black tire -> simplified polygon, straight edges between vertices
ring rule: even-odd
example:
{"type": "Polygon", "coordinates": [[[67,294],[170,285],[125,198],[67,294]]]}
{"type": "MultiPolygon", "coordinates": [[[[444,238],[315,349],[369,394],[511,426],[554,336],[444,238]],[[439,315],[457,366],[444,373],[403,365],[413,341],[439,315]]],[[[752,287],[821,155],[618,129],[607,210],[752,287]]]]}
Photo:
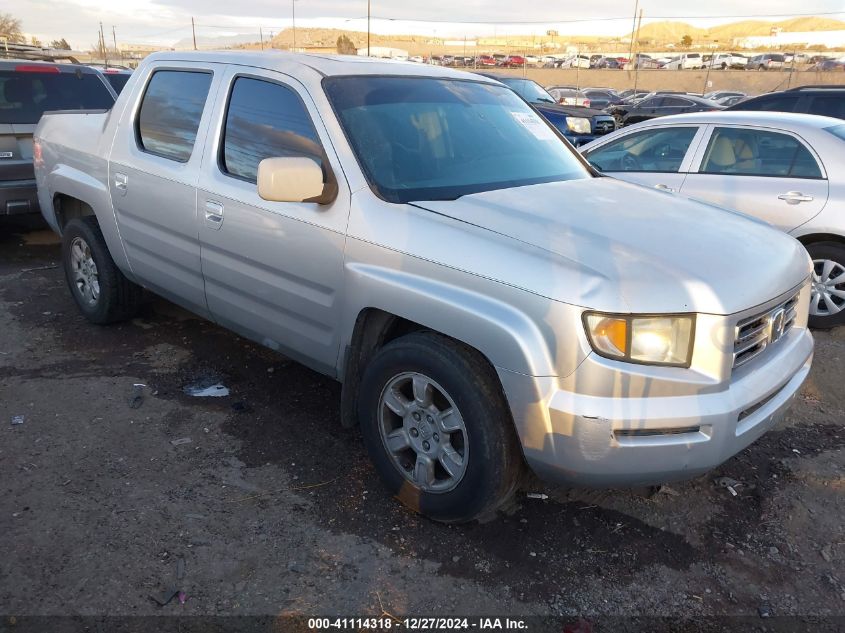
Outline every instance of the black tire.
{"type": "MultiPolygon", "coordinates": [[[[818,260],[828,260],[836,262],[840,266],[845,268],[845,245],[835,242],[818,242],[806,246],[807,250],[814,262],[818,260]]],[[[839,312],[831,315],[810,315],[808,324],[811,328],[820,329],[828,329],[840,325],[845,324],[845,308],[839,312]]],[[[845,291],[845,282],[835,286],[836,290],[845,291]]],[[[816,273],[818,274],[822,272],[820,265],[816,265],[816,273]]]]}
{"type": "Polygon", "coordinates": [[[364,442],[375,467],[389,491],[411,509],[437,521],[455,523],[489,518],[511,498],[520,482],[524,469],[523,457],[507,403],[495,372],[478,352],[446,337],[432,332],[414,332],[391,342],[379,351],[364,370],[359,393],[359,416],[364,442]],[[466,429],[468,458],[463,475],[453,489],[443,492],[425,491],[401,471],[386,447],[380,430],[379,409],[382,393],[391,380],[406,372],[418,372],[433,380],[446,391],[459,411],[466,429]]]}
{"type": "Polygon", "coordinates": [[[142,299],[142,288],[127,279],[114,263],[95,216],[87,216],[72,220],[65,226],[62,237],[62,259],[67,283],[73,297],[83,315],[91,322],[97,324],[107,324],[128,320],[136,315],[142,299]],[[76,240],[82,240],[76,244],[87,245],[91,258],[96,266],[96,276],[99,287],[98,296],[93,299],[87,297],[77,284],[72,257],[72,246],[76,240]]]}

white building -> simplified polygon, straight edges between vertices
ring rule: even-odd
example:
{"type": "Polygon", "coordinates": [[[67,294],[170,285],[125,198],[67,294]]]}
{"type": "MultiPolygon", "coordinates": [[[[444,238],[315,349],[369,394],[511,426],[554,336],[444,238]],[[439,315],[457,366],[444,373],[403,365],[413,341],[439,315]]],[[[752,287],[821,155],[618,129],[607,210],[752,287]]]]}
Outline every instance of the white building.
{"type": "Polygon", "coordinates": [[[741,48],[752,49],[793,45],[800,47],[806,47],[818,45],[825,46],[829,48],[845,48],[845,30],[831,30],[829,31],[791,32],[777,31],[768,36],[752,36],[734,39],[734,45],[741,48]]]}

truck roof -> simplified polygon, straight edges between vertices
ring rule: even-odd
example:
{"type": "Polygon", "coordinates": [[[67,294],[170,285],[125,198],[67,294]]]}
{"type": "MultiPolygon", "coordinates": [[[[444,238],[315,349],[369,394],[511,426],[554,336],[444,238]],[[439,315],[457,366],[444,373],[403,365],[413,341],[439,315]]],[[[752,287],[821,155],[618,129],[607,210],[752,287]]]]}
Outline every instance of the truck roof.
{"type": "Polygon", "coordinates": [[[160,52],[147,56],[146,61],[159,61],[211,62],[218,63],[235,64],[285,72],[290,72],[297,68],[307,67],[324,76],[377,75],[413,76],[464,79],[472,79],[477,81],[490,82],[490,80],[475,74],[451,69],[445,67],[411,62],[347,55],[340,55],[293,53],[278,50],[256,51],[227,51],[192,51],[160,52]]]}

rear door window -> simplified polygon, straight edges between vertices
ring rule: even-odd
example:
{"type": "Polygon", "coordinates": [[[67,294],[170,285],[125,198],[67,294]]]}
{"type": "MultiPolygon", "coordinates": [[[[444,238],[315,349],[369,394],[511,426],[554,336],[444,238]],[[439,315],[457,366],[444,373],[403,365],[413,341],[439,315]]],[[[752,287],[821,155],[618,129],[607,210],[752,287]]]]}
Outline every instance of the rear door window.
{"type": "Polygon", "coordinates": [[[136,130],[139,145],[142,150],[159,156],[180,162],[187,162],[191,156],[212,78],[212,73],[199,71],[188,71],[163,70],[154,72],[145,91],[138,117],[136,130]]]}
{"type": "Polygon", "coordinates": [[[110,92],[99,76],[93,73],[79,73],[61,72],[53,66],[27,65],[21,64],[22,70],[0,70],[0,124],[37,124],[44,111],[91,109],[110,109],[115,101],[110,92]]]}
{"type": "Polygon", "coordinates": [[[821,170],[812,153],[797,139],[791,135],[764,130],[737,128],[716,128],[713,133],[702,164],[701,173],[729,175],[760,176],[767,177],[822,178],[821,170]]]}

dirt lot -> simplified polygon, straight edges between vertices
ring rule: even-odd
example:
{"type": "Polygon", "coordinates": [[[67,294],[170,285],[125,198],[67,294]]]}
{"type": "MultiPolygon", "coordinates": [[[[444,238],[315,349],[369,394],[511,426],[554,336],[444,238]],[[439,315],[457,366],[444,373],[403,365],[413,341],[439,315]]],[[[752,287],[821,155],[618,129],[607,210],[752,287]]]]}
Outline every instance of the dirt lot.
{"type": "Polygon", "coordinates": [[[709,475],[647,496],[644,491],[575,491],[534,484],[529,491],[548,494],[548,500],[528,499],[523,491],[516,512],[483,525],[447,527],[413,515],[386,495],[368,462],[357,433],[339,427],[339,385],[152,296],[138,319],[116,327],[91,326],[79,315],[64,284],[56,241],[47,233],[12,234],[6,226],[0,239],[0,613],[11,632],[10,615],[214,615],[337,614],[365,616],[508,614],[558,616],[565,622],[587,619],[578,630],[638,630],[635,617],[670,617],[749,616],[748,630],[834,630],[845,625],[845,477],[845,362],[845,329],[816,335],[816,360],[811,376],[786,423],[709,475]],[[226,398],[193,398],[182,393],[186,385],[217,378],[232,391],[226,398]],[[152,599],[169,589],[184,590],[184,605],[176,598],[162,608],[152,599]],[[718,477],[737,479],[736,496],[713,482],[718,477]],[[141,406],[132,409],[133,383],[143,383],[141,406]]]}

